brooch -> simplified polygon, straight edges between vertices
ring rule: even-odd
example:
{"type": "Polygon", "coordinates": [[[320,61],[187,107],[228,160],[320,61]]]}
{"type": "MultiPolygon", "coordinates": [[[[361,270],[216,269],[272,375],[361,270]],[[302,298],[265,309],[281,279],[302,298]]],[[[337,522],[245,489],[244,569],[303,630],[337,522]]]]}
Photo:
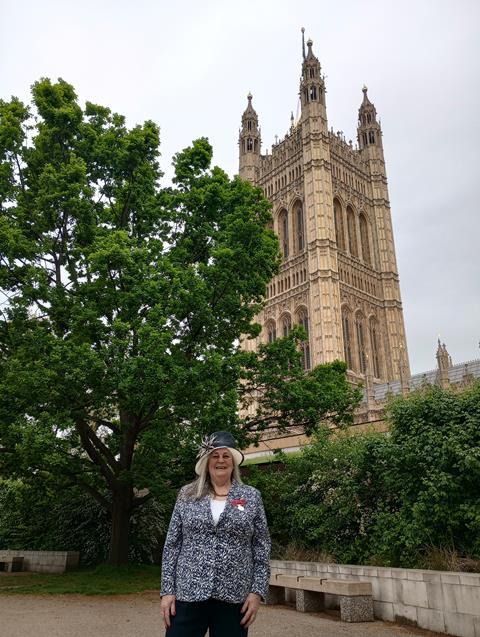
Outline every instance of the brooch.
{"type": "Polygon", "coordinates": [[[232,506],[236,506],[238,510],[242,511],[246,510],[244,509],[244,505],[246,505],[246,500],[242,498],[238,499],[233,499],[231,500],[231,504],[232,506]]]}

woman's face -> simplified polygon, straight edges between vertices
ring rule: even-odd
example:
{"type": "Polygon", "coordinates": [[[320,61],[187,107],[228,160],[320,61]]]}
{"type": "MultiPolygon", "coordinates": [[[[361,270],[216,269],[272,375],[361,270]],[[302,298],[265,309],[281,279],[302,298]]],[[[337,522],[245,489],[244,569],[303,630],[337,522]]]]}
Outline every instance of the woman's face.
{"type": "Polygon", "coordinates": [[[216,479],[214,478],[221,479],[230,478],[233,471],[233,459],[232,455],[228,449],[218,449],[210,454],[208,461],[208,469],[211,478],[216,479]]]}

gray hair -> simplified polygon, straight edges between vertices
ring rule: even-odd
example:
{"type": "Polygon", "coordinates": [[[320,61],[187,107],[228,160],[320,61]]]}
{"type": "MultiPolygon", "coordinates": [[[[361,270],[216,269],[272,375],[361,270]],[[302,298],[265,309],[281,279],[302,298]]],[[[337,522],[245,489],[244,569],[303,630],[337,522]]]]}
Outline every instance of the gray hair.
{"type": "MultiPolygon", "coordinates": [[[[185,486],[182,490],[182,495],[188,499],[192,499],[197,500],[214,493],[213,485],[212,485],[208,468],[208,462],[204,462],[202,468],[201,472],[197,479],[185,486]]],[[[243,482],[241,478],[240,471],[238,465],[234,462],[232,478],[241,484],[243,482]]]]}

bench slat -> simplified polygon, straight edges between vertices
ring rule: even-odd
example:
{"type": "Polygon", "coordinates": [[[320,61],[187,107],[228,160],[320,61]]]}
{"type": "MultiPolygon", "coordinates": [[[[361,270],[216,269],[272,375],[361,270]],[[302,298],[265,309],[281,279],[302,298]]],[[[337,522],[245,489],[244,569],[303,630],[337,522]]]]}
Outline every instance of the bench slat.
{"type": "Polygon", "coordinates": [[[271,576],[269,583],[273,586],[282,586],[293,589],[347,596],[365,596],[372,595],[372,587],[371,582],[350,580],[331,579],[307,576],[277,574],[271,576]]]}
{"type": "Polygon", "coordinates": [[[298,580],[304,590],[317,591],[335,595],[352,596],[359,596],[372,595],[372,587],[371,582],[347,580],[323,579],[312,577],[302,577],[298,580]]]}

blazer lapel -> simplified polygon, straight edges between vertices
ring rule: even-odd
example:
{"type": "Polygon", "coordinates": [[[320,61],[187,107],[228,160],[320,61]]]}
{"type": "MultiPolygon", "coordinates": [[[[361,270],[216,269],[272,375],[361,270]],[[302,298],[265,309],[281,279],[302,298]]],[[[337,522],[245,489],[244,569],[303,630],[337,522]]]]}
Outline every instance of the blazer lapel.
{"type": "Polygon", "coordinates": [[[229,520],[234,512],[234,508],[231,501],[241,497],[243,492],[240,484],[235,480],[233,480],[226,502],[224,510],[220,516],[219,521],[217,527],[220,523],[225,524],[229,520]]]}

